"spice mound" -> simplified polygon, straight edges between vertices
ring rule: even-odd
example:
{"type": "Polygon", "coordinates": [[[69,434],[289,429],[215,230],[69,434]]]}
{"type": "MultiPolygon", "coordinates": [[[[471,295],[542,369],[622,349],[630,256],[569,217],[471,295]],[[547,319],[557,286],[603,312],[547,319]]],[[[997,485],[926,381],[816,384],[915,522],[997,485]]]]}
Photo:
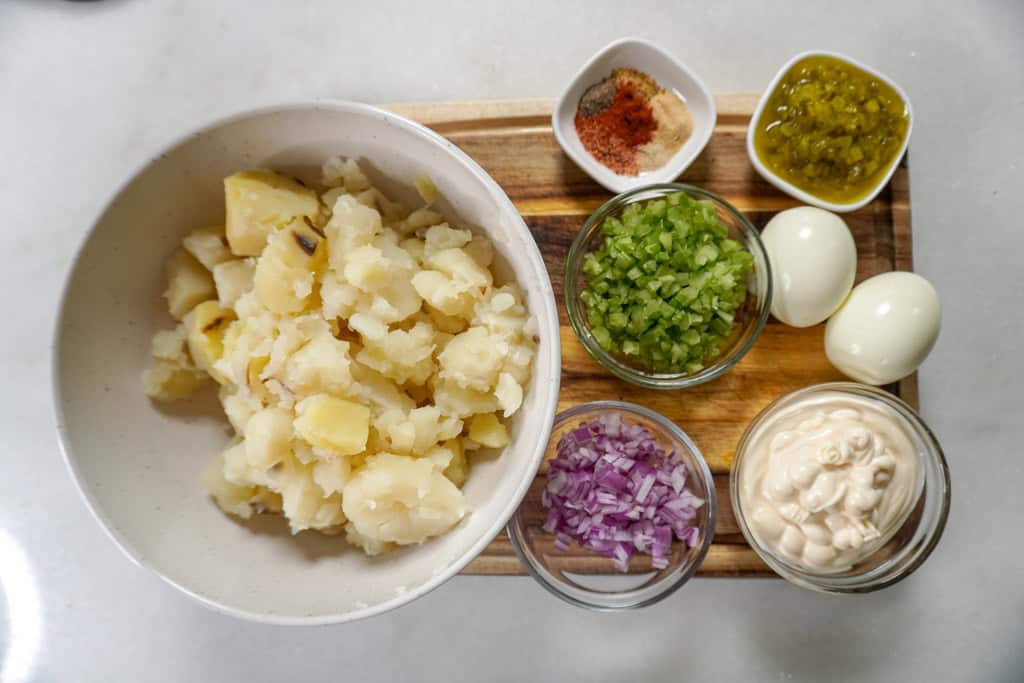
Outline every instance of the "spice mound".
{"type": "Polygon", "coordinates": [[[663,167],[684,144],[693,132],[692,116],[684,103],[677,95],[662,88],[647,74],[633,69],[621,68],[613,71],[611,76],[592,86],[581,97],[574,120],[578,136],[587,152],[609,169],[621,175],[634,176],[663,167]]]}
{"type": "Polygon", "coordinates": [[[666,453],[646,426],[625,421],[613,413],[578,425],[564,435],[557,444],[557,456],[551,460],[547,487],[542,495],[542,503],[549,509],[544,530],[556,535],[555,546],[565,552],[571,540],[612,560],[615,568],[627,572],[630,557],[636,553],[650,554],[653,568],[660,569],[668,566],[673,536],[693,548],[697,545],[701,533],[695,524],[697,510],[706,503],[687,488],[688,468],[673,452],[666,453]]]}

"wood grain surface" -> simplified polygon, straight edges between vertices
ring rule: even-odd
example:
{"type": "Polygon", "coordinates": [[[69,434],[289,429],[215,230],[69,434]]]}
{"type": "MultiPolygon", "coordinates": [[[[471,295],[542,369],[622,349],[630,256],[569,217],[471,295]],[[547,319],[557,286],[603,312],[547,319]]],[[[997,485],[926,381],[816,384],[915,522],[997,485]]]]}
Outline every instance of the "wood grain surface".
{"type": "MultiPolygon", "coordinates": [[[[569,246],[587,216],[612,195],[591,179],[560,150],[550,127],[551,100],[503,101],[400,104],[387,107],[431,127],[463,149],[492,175],[518,207],[542,251],[560,306],[563,369],[559,410],[597,399],[629,400],[656,410],[683,428],[697,442],[715,475],[718,505],[714,544],[698,572],[705,576],[772,576],[770,571],[744,542],[731,509],[728,478],[735,445],[750,420],[776,397],[811,384],[843,378],[826,360],[823,347],[824,325],[797,330],[771,319],[753,349],[731,372],[709,383],[681,391],[660,391],[635,387],[611,376],[588,355],[570,329],[562,300],[562,271],[569,246]]],[[[757,95],[731,94],[717,97],[718,119],[715,133],[701,155],[679,179],[722,195],[760,228],[779,210],[800,205],[759,177],[746,156],[745,134],[757,95]]],[[[854,236],[858,252],[857,282],[880,272],[912,269],[912,254],[908,170],[904,159],[887,188],[865,208],[844,216],[854,236]]],[[[525,572],[503,533],[465,569],[466,574],[519,575],[525,572]]],[[[537,478],[524,501],[526,515],[543,515],[539,498],[544,479],[537,478]]],[[[916,375],[888,388],[917,408],[916,375]]],[[[569,554],[565,561],[576,571],[587,571],[587,558],[569,554]]]]}

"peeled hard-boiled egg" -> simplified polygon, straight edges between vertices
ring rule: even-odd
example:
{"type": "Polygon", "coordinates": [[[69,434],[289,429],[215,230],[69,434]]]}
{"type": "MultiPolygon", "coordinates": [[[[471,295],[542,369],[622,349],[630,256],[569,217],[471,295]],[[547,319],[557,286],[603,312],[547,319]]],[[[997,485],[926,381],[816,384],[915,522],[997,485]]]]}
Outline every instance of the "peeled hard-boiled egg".
{"type": "Polygon", "coordinates": [[[910,272],[888,272],[869,278],[853,289],[844,305],[833,315],[826,326],[825,345],[826,355],[835,367],[849,377],[868,384],[879,385],[896,381],[914,372],[930,353],[938,336],[941,324],[941,308],[936,291],[925,278],[910,272]]]}
{"type": "Polygon", "coordinates": [[[814,207],[799,207],[780,212],[770,220],[762,232],[761,238],[766,248],[773,275],[773,294],[771,312],[778,320],[795,327],[808,327],[826,320],[843,302],[852,288],[856,272],[857,256],[854,240],[845,222],[836,214],[814,207]]]}

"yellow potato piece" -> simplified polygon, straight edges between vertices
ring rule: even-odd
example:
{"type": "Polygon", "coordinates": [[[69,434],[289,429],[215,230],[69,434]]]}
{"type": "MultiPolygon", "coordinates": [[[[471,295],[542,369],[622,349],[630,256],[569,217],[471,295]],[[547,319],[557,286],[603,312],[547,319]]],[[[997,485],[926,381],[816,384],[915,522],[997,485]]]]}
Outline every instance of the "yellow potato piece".
{"type": "Polygon", "coordinates": [[[207,376],[202,372],[184,367],[174,362],[156,358],[153,365],[146,370],[143,375],[143,384],[146,395],[156,400],[167,401],[179,400],[189,396],[207,382],[207,376]]]}
{"type": "Polygon", "coordinates": [[[315,193],[292,178],[276,173],[264,171],[246,171],[227,177],[224,182],[226,205],[226,236],[232,252],[240,256],[258,256],[263,250],[271,233],[297,218],[306,217],[314,220],[320,216],[320,202],[315,193]]]}
{"type": "Polygon", "coordinates": [[[225,229],[221,226],[211,226],[195,230],[183,239],[183,248],[194,256],[206,269],[212,272],[215,266],[233,258],[225,237],[225,229]]]}
{"type": "Polygon", "coordinates": [[[254,286],[257,297],[268,310],[278,314],[298,313],[304,309],[313,291],[314,279],[326,256],[324,238],[305,220],[295,219],[282,230],[270,235],[265,249],[257,262],[254,275],[254,286]]]}
{"type": "Polygon", "coordinates": [[[210,300],[199,304],[187,315],[184,322],[188,332],[187,342],[189,351],[197,367],[207,372],[217,381],[223,384],[225,380],[222,374],[213,369],[213,364],[224,355],[224,338],[228,325],[237,318],[233,311],[221,307],[217,301],[210,300]]]}
{"type": "Polygon", "coordinates": [[[488,448],[499,448],[508,444],[509,439],[506,427],[499,420],[494,413],[482,413],[474,416],[471,421],[468,437],[488,448]]]}
{"type": "Polygon", "coordinates": [[[358,403],[324,394],[317,394],[306,399],[298,404],[297,409],[299,414],[294,423],[296,433],[311,445],[325,448],[339,455],[349,455],[359,453],[365,449],[369,431],[370,413],[369,408],[358,403]]]}
{"type": "Polygon", "coordinates": [[[251,259],[233,259],[218,264],[213,267],[212,272],[219,302],[225,307],[233,307],[240,297],[252,289],[254,280],[255,260],[251,259]]]}
{"type": "Polygon", "coordinates": [[[469,465],[461,439],[454,439],[445,443],[438,447],[449,450],[452,455],[451,459],[443,470],[444,476],[448,478],[452,483],[461,488],[465,483],[468,477],[469,471],[469,465]]]}
{"type": "Polygon", "coordinates": [[[215,297],[216,293],[213,278],[209,271],[193,256],[180,248],[170,259],[167,266],[168,285],[164,293],[171,315],[180,321],[194,306],[201,302],[215,297]]]}

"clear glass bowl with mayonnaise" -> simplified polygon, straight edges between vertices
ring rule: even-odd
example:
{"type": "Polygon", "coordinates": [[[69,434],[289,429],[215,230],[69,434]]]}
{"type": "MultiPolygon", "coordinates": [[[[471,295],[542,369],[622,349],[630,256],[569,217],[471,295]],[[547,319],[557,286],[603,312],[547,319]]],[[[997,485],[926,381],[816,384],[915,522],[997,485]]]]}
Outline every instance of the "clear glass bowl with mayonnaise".
{"type": "Polygon", "coordinates": [[[946,523],[950,499],[950,475],[940,444],[919,416],[904,402],[879,388],[850,382],[838,382],[813,385],[778,398],[754,419],[739,441],[730,480],[733,511],[747,542],[772,569],[795,585],[824,592],[841,593],[871,592],[894,584],[919,568],[937,544],[946,523]]]}

